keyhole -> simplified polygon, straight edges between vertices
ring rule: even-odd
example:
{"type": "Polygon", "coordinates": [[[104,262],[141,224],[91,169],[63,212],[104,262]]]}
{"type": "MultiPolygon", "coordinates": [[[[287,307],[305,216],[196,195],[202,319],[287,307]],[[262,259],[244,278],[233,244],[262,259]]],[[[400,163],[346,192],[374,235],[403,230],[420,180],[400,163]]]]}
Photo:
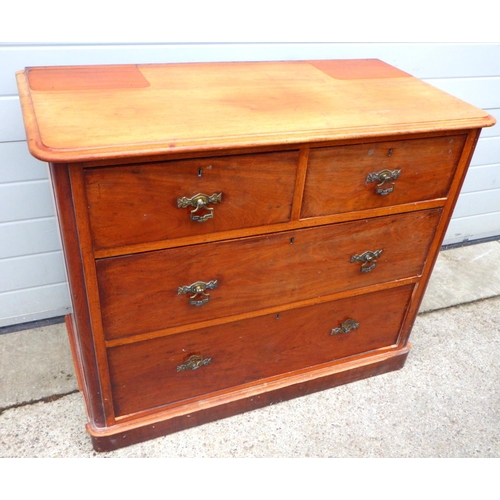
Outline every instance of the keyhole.
{"type": "Polygon", "coordinates": [[[391,147],[388,152],[388,157],[391,157],[393,152],[393,150],[391,147]]]}
{"type": "Polygon", "coordinates": [[[201,178],[203,174],[203,170],[204,169],[200,168],[198,170],[198,177],[201,178]]]}

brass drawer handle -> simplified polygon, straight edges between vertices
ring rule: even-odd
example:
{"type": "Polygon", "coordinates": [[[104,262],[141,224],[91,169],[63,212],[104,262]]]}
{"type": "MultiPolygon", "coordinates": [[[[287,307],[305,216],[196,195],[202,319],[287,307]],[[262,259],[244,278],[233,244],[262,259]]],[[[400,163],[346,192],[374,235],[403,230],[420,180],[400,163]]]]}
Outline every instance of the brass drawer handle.
{"type": "Polygon", "coordinates": [[[361,272],[369,272],[375,268],[377,263],[376,259],[380,256],[383,251],[382,249],[373,252],[371,251],[367,251],[360,255],[356,254],[351,257],[351,262],[361,262],[361,272]]]}
{"type": "Polygon", "coordinates": [[[190,285],[186,286],[182,286],[178,287],[178,295],[189,294],[187,293],[194,294],[190,298],[189,303],[194,306],[201,306],[206,303],[210,300],[210,295],[204,292],[207,290],[212,290],[218,286],[218,280],[213,280],[206,283],[201,281],[198,281],[190,285]]]}
{"type": "Polygon", "coordinates": [[[207,205],[211,203],[212,204],[221,203],[222,193],[215,193],[210,196],[202,193],[199,193],[190,198],[184,197],[177,199],[177,208],[186,208],[190,206],[195,207],[190,213],[190,219],[202,223],[213,218],[213,208],[208,208],[207,205]],[[202,215],[199,215],[203,212],[207,212],[202,215]]]}
{"type": "Polygon", "coordinates": [[[369,173],[366,179],[366,183],[378,182],[376,193],[380,195],[385,196],[390,193],[394,191],[394,183],[395,182],[389,182],[398,179],[402,170],[398,169],[391,171],[386,169],[376,173],[369,173]],[[390,187],[385,184],[390,183],[390,187]],[[384,184],[386,187],[384,189],[384,184]]]}
{"type": "Polygon", "coordinates": [[[212,358],[204,358],[200,355],[192,355],[187,359],[185,363],[177,366],[176,371],[179,372],[187,370],[191,370],[193,371],[199,369],[200,367],[209,365],[212,361],[212,358]]]}
{"type": "Polygon", "coordinates": [[[330,335],[334,335],[344,333],[349,333],[350,331],[358,329],[358,327],[361,325],[353,319],[351,318],[348,319],[341,323],[340,327],[332,329],[330,333],[330,335]]]}

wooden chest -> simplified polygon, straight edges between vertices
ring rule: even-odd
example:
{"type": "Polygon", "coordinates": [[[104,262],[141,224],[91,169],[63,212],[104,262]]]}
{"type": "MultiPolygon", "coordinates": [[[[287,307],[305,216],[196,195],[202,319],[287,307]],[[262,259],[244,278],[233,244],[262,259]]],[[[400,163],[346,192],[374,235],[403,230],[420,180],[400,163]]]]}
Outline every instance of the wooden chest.
{"type": "Polygon", "coordinates": [[[29,147],[33,156],[50,163],[73,303],[67,322],[80,389],[84,392],[89,422],[87,427],[96,450],[109,450],[294,397],[401,368],[409,352],[408,337],[482,126],[492,126],[494,118],[378,60],[28,68],[17,75],[29,147]]]}

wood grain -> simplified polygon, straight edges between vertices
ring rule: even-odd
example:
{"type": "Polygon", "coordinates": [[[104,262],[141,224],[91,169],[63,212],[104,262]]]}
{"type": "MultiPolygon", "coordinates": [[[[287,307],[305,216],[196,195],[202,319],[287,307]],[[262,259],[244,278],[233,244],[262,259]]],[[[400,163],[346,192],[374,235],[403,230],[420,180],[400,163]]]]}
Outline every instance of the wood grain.
{"type": "Polygon", "coordinates": [[[355,358],[339,363],[334,362],[304,369],[286,378],[275,379],[224,394],[215,394],[204,399],[161,411],[153,411],[141,417],[132,416],[118,420],[115,424],[104,429],[95,427],[90,422],[86,427],[91,436],[93,445],[96,451],[109,451],[160,436],[180,431],[209,422],[323,390],[401,369],[404,365],[411,346],[375,353],[368,357],[355,358]]]}
{"type": "Polygon", "coordinates": [[[96,350],[102,346],[97,346],[93,334],[88,299],[85,287],[84,268],[77,235],[77,226],[74,208],[68,166],[57,165],[50,165],[51,178],[57,205],[58,222],[60,226],[71,293],[71,299],[73,311],[66,321],[70,325],[68,330],[75,368],[80,386],[84,395],[88,414],[95,427],[101,427],[106,425],[110,420],[109,407],[103,400],[101,386],[101,375],[99,369],[96,350]]]}
{"type": "Polygon", "coordinates": [[[266,234],[271,234],[293,230],[316,227],[345,222],[405,213],[415,211],[420,211],[437,208],[442,208],[446,203],[446,198],[435,199],[398,205],[390,205],[385,207],[333,214],[324,216],[290,221],[277,224],[238,229],[217,233],[207,233],[202,235],[155,241],[95,250],[94,254],[96,259],[102,259],[106,258],[153,251],[219,241],[231,240],[266,234]]]}
{"type": "Polygon", "coordinates": [[[301,217],[305,218],[401,204],[446,197],[453,174],[456,167],[467,135],[399,141],[386,141],[375,144],[364,144],[326,148],[311,148],[301,217]],[[399,176],[395,181],[385,183],[381,189],[393,187],[393,191],[386,195],[376,193],[379,182],[366,182],[369,174],[378,173],[384,170],[394,171],[400,170],[399,176]]]}
{"type": "MultiPolygon", "coordinates": [[[[221,232],[233,229],[279,223],[290,219],[299,151],[287,152],[207,158],[91,169],[85,170],[86,193],[89,205],[89,215],[94,247],[98,249],[221,232]],[[210,196],[221,193],[222,202],[208,205],[212,210],[213,218],[201,223],[190,219],[190,214],[196,207],[178,208],[177,199],[190,198],[200,193],[210,196]]],[[[208,210],[201,210],[202,215],[208,210]]]]}
{"type": "Polygon", "coordinates": [[[225,390],[302,369],[306,366],[315,366],[349,356],[396,345],[399,330],[413,287],[412,285],[311,307],[292,310],[185,334],[175,335],[127,346],[121,346],[109,350],[110,371],[113,388],[116,415],[120,416],[209,394],[216,391],[225,390]],[[194,353],[212,360],[210,364],[193,371],[176,371],[194,353]],[[359,323],[358,328],[347,333],[330,335],[331,330],[351,317],[359,323]]]}
{"type": "Polygon", "coordinates": [[[408,343],[411,330],[416,317],[434,266],[439,254],[445,234],[464,181],[466,173],[479,138],[480,131],[476,130],[472,130],[468,135],[458,163],[457,170],[452,180],[450,187],[448,200],[443,210],[443,214],[437,226],[435,236],[432,241],[429,250],[428,257],[425,263],[423,275],[421,281],[415,289],[408,313],[407,321],[402,330],[400,341],[403,345],[408,343]]]}
{"type": "Polygon", "coordinates": [[[138,68],[134,65],[115,65],[111,66],[96,66],[74,67],[50,68],[27,68],[26,72],[30,88],[36,91],[63,91],[98,90],[127,88],[142,88],[150,86],[148,82],[138,68]]]}
{"type": "MultiPolygon", "coordinates": [[[[150,86],[142,88],[98,88],[57,91],[30,89],[26,71],[17,74],[24,115],[37,117],[25,123],[30,150],[35,157],[46,161],[63,162],[201,150],[221,150],[229,148],[312,142],[410,132],[433,132],[441,130],[477,128],[494,124],[494,119],[486,113],[426,84],[411,76],[402,76],[400,72],[379,61],[368,63],[364,79],[359,61],[351,64],[356,68],[357,78],[345,80],[334,78],[307,61],[286,62],[141,65],[136,66],[150,86]]],[[[67,79],[84,88],[89,80],[94,80],[93,67],[73,67],[67,69],[67,79]]],[[[48,71],[61,72],[60,68],[45,68],[44,78],[51,80],[48,71]]],[[[113,66],[104,71],[111,74],[113,66]]],[[[123,66],[115,70],[122,73],[123,66]]]]}
{"type": "Polygon", "coordinates": [[[440,217],[440,209],[369,220],[301,230],[224,242],[180,248],[96,261],[105,337],[110,339],[162,329],[168,326],[177,326],[322,296],[336,292],[420,275],[436,225],[440,217]],[[210,301],[199,308],[189,304],[189,295],[177,295],[178,288],[199,281],[207,282],[218,279],[218,288],[209,291],[210,301]],[[370,272],[361,272],[361,263],[351,263],[352,255],[383,249],[375,269],[370,272]]]}

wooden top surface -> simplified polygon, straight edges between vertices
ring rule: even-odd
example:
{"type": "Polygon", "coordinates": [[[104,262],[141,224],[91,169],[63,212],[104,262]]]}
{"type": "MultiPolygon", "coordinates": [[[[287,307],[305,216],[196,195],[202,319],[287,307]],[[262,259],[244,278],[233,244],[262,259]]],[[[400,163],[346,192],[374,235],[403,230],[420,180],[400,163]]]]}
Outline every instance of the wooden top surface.
{"type": "Polygon", "coordinates": [[[27,68],[16,73],[30,151],[37,158],[54,163],[206,150],[214,152],[221,149],[323,141],[395,134],[476,128],[494,125],[495,121],[490,115],[378,60],[341,60],[331,61],[172,64],[54,67],[27,68]]]}

